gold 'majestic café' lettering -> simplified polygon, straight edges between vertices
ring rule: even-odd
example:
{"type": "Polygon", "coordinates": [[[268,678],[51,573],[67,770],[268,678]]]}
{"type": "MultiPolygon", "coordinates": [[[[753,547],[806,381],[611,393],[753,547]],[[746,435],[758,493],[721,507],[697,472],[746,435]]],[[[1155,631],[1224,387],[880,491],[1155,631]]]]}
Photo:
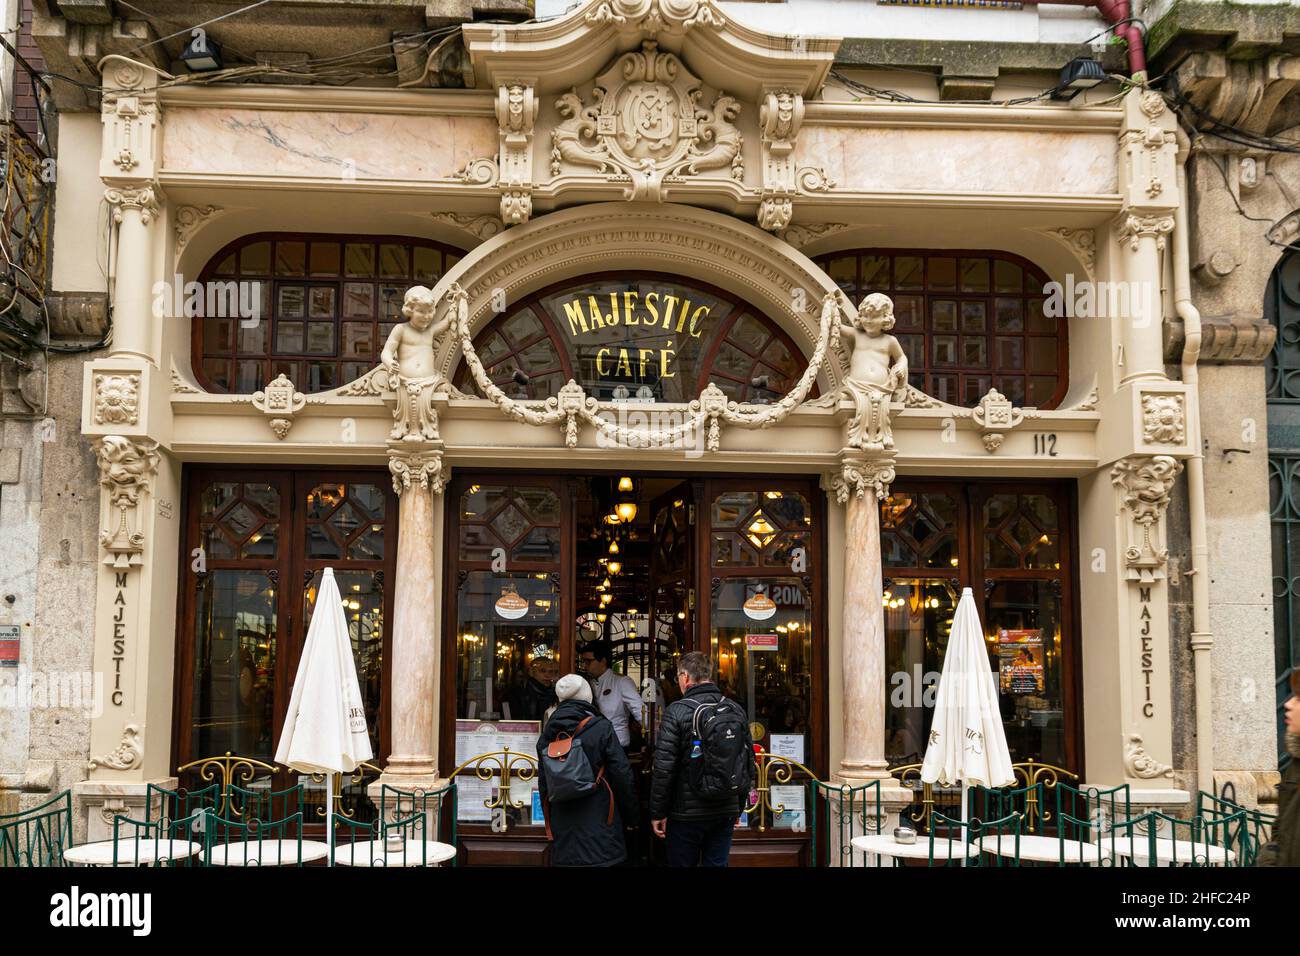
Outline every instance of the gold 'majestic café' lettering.
{"type": "MultiPolygon", "coordinates": [[[[712,307],[708,305],[693,306],[690,299],[666,292],[651,291],[642,296],[638,290],[610,291],[607,295],[590,294],[576,296],[561,305],[572,338],[593,334],[610,327],[643,328],[650,332],[660,331],[700,338],[712,307]]],[[[597,350],[596,371],[602,376],[633,377],[635,368],[637,377],[645,379],[648,367],[657,373],[660,379],[676,377],[670,366],[677,352],[671,339],[661,348],[604,347],[597,350]]]]}

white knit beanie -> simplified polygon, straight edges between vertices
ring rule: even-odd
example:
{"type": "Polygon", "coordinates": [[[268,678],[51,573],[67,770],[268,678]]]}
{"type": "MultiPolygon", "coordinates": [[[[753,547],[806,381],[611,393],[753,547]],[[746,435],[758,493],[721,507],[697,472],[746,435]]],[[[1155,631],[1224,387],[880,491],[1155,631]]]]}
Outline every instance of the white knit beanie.
{"type": "Polygon", "coordinates": [[[575,699],[591,704],[593,697],[591,686],[587,679],[578,674],[567,674],[556,682],[555,689],[558,698],[562,701],[575,699]]]}

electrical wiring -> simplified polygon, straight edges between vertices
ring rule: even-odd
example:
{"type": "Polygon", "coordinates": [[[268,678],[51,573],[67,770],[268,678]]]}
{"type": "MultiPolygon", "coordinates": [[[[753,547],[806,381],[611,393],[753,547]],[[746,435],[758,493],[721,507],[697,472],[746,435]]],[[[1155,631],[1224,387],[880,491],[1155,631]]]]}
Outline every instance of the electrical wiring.
{"type": "MultiPolygon", "coordinates": [[[[1279,138],[1266,136],[1242,129],[1211,114],[1192,101],[1183,91],[1175,75],[1168,76],[1170,89],[1162,93],[1174,109],[1185,108],[1210,127],[1200,132],[1239,145],[1268,152],[1300,153],[1300,141],[1283,140],[1279,138]]],[[[1189,127],[1198,128],[1200,124],[1188,123],[1189,127]]]]}
{"type": "MultiPolygon", "coordinates": [[[[209,25],[238,15],[269,3],[272,0],[255,0],[255,2],[232,11],[180,30],[168,35],[141,45],[129,52],[134,53],[173,38],[187,34],[191,34],[195,30],[200,29],[209,25]]],[[[151,16],[137,8],[131,7],[146,16],[151,16]]]]}
{"type": "MultiPolygon", "coordinates": [[[[829,76],[851,91],[893,102],[908,103],[926,103],[948,105],[976,104],[987,106],[1016,106],[1040,102],[1050,96],[1053,90],[1049,89],[1034,95],[999,101],[981,100],[937,100],[916,98],[900,91],[876,88],[846,76],[838,70],[832,70],[829,76]]],[[[934,78],[933,72],[926,76],[934,78]]]]}

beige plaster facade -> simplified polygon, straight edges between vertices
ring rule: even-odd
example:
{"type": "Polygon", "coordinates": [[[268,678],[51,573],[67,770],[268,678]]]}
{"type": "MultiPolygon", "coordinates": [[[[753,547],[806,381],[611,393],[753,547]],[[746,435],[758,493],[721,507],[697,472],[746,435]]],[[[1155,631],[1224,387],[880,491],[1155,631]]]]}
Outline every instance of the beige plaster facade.
{"type": "MultiPolygon", "coordinates": [[[[1268,595],[1259,593],[1260,533],[1260,483],[1237,478],[1263,458],[1228,463],[1212,452],[1231,427],[1200,408],[1208,384],[1247,394],[1258,371],[1205,372],[1199,386],[1167,362],[1162,327],[1175,319],[1176,288],[1208,253],[1187,255],[1187,203],[1175,117],[1158,94],[1137,88],[1078,106],[844,102],[824,86],[840,41],[759,35],[706,2],[592,0],[558,20],[515,26],[468,24],[463,29],[475,90],[309,89],[263,85],[175,85],[153,68],[117,56],[105,59],[103,114],[64,114],[53,286],[64,293],[101,290],[106,261],[115,305],[109,352],[85,363],[80,384],[82,437],[96,455],[100,488],[93,594],[93,669],[108,676],[110,699],[90,724],[86,780],[75,785],[79,815],[94,836],[114,810],[142,801],[145,783],[170,781],[178,582],[181,577],[180,476],[183,463],[388,465],[398,479],[401,513],[394,654],[404,673],[393,685],[394,783],[435,779],[440,662],[443,480],[454,468],[519,466],[580,472],[635,460],[637,468],[685,474],[728,470],[823,476],[827,493],[829,766],[839,780],[883,778],[884,665],[881,657],[879,525],[867,519],[896,476],[1065,478],[1077,481],[1083,760],[1089,782],[1132,785],[1135,803],[1180,811],[1220,768],[1263,771],[1270,755],[1239,740],[1269,732],[1267,706],[1234,704],[1232,680],[1205,658],[1246,655],[1263,669],[1269,646],[1256,635],[1227,636],[1237,612],[1267,618],[1268,595]],[[191,367],[190,322],[153,309],[157,284],[195,276],[219,249],[238,237],[267,230],[404,235],[448,242],[469,251],[433,288],[443,317],[463,289],[469,338],[493,319],[502,294],[511,303],[557,280],[615,268],[652,268],[711,283],[763,309],[811,359],[821,400],[745,409],[697,403],[668,410],[696,424],[682,436],[717,430],[697,456],[639,434],[611,443],[596,421],[604,409],[580,393],[545,406],[472,398],[451,390],[432,399],[439,439],[413,446],[391,440],[397,393],[382,367],[347,385],[275,408],[250,396],[206,393],[191,367]],[[1157,316],[1072,317],[1068,395],[1056,409],[961,408],[908,389],[888,406],[893,448],[852,449],[851,402],[841,397],[849,351],[830,342],[818,316],[833,283],[811,256],[865,247],[996,249],[1029,258],[1053,280],[1146,284],[1161,291],[1157,316]],[[618,142],[612,105],[630,74],[696,107],[665,133],[661,152],[618,142]],[[1165,509],[1190,480],[1212,489],[1207,553],[1167,540],[1165,509]],[[1196,670],[1194,711],[1216,742],[1196,759],[1176,745],[1173,691],[1178,665],[1196,670]],[[1199,645],[1171,627],[1171,606],[1188,600],[1189,578],[1208,583],[1216,614],[1196,621],[1199,645]],[[132,394],[127,409],[109,408],[109,385],[132,394]],[[1184,466],[1199,456],[1209,441],[1203,479],[1184,466]],[[410,622],[432,602],[433,624],[410,622]],[[584,116],[599,135],[578,135],[584,116]]],[[[448,334],[435,358],[447,378],[462,360],[462,338],[448,334]]]]}

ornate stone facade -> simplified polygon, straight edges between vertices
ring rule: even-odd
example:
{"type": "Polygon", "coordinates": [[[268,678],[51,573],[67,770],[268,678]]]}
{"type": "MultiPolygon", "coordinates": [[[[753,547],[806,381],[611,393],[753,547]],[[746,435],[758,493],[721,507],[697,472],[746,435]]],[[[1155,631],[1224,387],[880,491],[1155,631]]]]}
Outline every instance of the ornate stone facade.
{"type": "Polygon", "coordinates": [[[1122,494],[1122,502],[1135,528],[1136,534],[1124,552],[1128,580],[1145,583],[1164,578],[1169,550],[1159,544],[1159,524],[1167,508],[1175,482],[1183,466],[1178,460],[1168,456],[1144,456],[1124,459],[1116,463],[1111,470],[1111,481],[1122,494]]]}
{"type": "Polygon", "coordinates": [[[105,552],[103,562],[121,570],[141,564],[145,545],[145,536],[140,527],[138,511],[142,494],[148,490],[159,461],[156,444],[117,436],[108,436],[99,440],[96,448],[101,484],[106,491],[109,507],[109,526],[101,531],[99,537],[101,546],[105,552]]]}

